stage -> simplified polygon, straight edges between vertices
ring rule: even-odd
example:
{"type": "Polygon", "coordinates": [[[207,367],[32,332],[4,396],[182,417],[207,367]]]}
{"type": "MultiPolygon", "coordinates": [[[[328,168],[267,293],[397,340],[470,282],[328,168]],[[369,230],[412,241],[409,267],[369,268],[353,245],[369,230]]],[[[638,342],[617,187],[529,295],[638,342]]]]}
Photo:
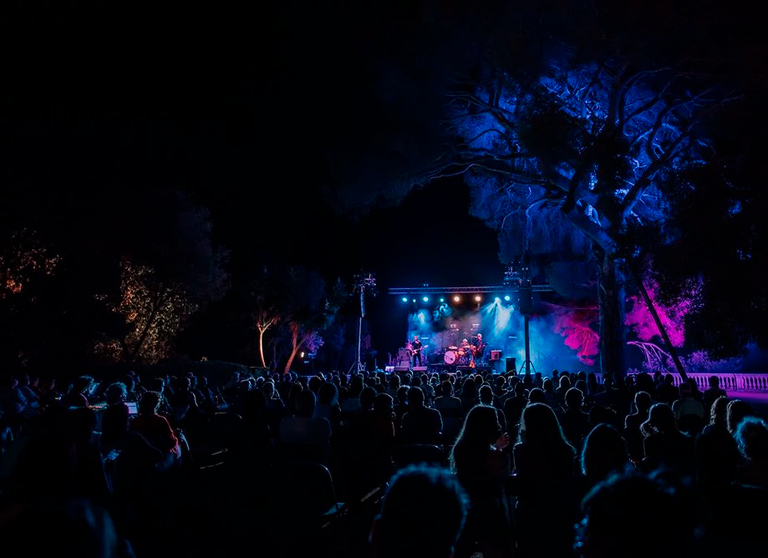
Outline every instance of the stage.
{"type": "Polygon", "coordinates": [[[393,372],[402,373],[423,373],[430,374],[435,373],[439,374],[444,373],[454,374],[458,372],[465,374],[479,373],[484,374],[490,373],[497,374],[507,373],[503,363],[492,365],[483,365],[474,367],[443,364],[429,364],[425,366],[417,366],[413,367],[407,366],[385,366],[385,372],[389,373],[393,372]]]}

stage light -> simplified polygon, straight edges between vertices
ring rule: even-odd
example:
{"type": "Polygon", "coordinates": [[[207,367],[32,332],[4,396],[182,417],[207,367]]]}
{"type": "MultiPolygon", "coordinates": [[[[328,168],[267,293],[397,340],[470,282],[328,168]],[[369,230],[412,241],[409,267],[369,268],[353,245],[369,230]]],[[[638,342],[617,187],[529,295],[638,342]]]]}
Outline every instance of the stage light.
{"type": "Polygon", "coordinates": [[[425,296],[422,298],[423,302],[427,302],[429,301],[429,297],[427,296],[425,296]]]}
{"type": "Polygon", "coordinates": [[[444,297],[440,297],[439,301],[440,303],[444,303],[445,301],[444,297]]]}
{"type": "Polygon", "coordinates": [[[407,303],[408,302],[408,298],[406,297],[402,297],[402,299],[401,299],[403,303],[407,303]]]}
{"type": "Polygon", "coordinates": [[[511,298],[509,295],[505,295],[504,300],[508,302],[512,299],[511,298]]]}
{"type": "Polygon", "coordinates": [[[455,303],[459,303],[461,301],[461,297],[459,295],[455,295],[453,298],[453,300],[455,303]]]}
{"type": "Polygon", "coordinates": [[[482,299],[483,298],[479,295],[475,295],[474,299],[476,302],[480,302],[482,299]]]}
{"type": "Polygon", "coordinates": [[[412,299],[412,303],[416,304],[414,303],[416,303],[416,299],[414,299],[416,298],[412,299]]]}

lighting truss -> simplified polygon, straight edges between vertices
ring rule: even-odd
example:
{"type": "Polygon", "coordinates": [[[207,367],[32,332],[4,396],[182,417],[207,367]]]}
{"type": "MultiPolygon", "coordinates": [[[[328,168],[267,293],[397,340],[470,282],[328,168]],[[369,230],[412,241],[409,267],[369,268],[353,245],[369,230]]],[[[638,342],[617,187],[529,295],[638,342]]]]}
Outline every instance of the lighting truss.
{"type": "MultiPolygon", "coordinates": [[[[500,293],[516,293],[520,291],[520,287],[514,286],[505,286],[483,286],[461,287],[434,287],[430,286],[420,287],[393,287],[388,289],[388,294],[393,295],[415,295],[438,294],[450,295],[455,294],[477,294],[500,293]]],[[[551,292],[553,289],[548,285],[534,285],[529,286],[532,292],[551,292]]]]}

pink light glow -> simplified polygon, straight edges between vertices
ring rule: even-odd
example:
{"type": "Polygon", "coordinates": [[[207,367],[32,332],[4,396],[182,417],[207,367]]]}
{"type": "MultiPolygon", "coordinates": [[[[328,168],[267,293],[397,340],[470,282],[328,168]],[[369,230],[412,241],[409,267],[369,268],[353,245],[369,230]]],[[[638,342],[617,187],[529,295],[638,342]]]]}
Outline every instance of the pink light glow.
{"type": "Polygon", "coordinates": [[[596,309],[572,309],[558,306],[553,308],[554,320],[552,331],[565,338],[565,345],[576,351],[579,361],[586,365],[591,366],[595,364],[595,358],[599,353],[599,335],[590,326],[596,321],[596,309]]]}
{"type": "MultiPolygon", "coordinates": [[[[685,333],[684,329],[685,317],[694,309],[701,286],[700,282],[691,283],[686,293],[669,305],[662,304],[658,299],[659,284],[653,279],[645,279],[646,290],[674,347],[683,347],[685,340],[685,333]]],[[[625,317],[625,324],[633,330],[639,340],[648,342],[662,340],[659,330],[648,307],[640,294],[629,297],[630,308],[625,317]]]]}

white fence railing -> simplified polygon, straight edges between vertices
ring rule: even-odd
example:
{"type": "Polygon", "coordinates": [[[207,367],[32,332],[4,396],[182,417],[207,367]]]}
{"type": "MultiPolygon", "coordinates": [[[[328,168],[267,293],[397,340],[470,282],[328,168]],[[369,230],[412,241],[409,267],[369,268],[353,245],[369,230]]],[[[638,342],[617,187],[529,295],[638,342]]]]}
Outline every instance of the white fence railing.
{"type": "MultiPolygon", "coordinates": [[[[722,389],[733,392],[768,392],[768,373],[761,373],[757,372],[753,373],[746,372],[744,373],[688,373],[687,376],[695,381],[700,391],[705,391],[709,386],[709,378],[716,375],[719,379],[719,384],[722,389]]],[[[673,378],[673,384],[678,387],[682,381],[682,379],[679,373],[665,373],[665,375],[670,374],[673,378]]],[[[603,383],[602,373],[596,373],[596,378],[599,384],[603,383]]],[[[627,375],[635,375],[635,373],[631,373],[627,375]]],[[[520,379],[524,376],[519,375],[520,379]]]]}
{"type": "MultiPolygon", "coordinates": [[[[714,376],[719,377],[719,384],[721,388],[727,391],[748,392],[768,392],[768,373],[687,373],[688,378],[694,380],[701,391],[706,390],[709,386],[709,377],[714,376]]],[[[673,379],[673,383],[676,387],[683,381],[679,373],[671,373],[673,379]]]]}

